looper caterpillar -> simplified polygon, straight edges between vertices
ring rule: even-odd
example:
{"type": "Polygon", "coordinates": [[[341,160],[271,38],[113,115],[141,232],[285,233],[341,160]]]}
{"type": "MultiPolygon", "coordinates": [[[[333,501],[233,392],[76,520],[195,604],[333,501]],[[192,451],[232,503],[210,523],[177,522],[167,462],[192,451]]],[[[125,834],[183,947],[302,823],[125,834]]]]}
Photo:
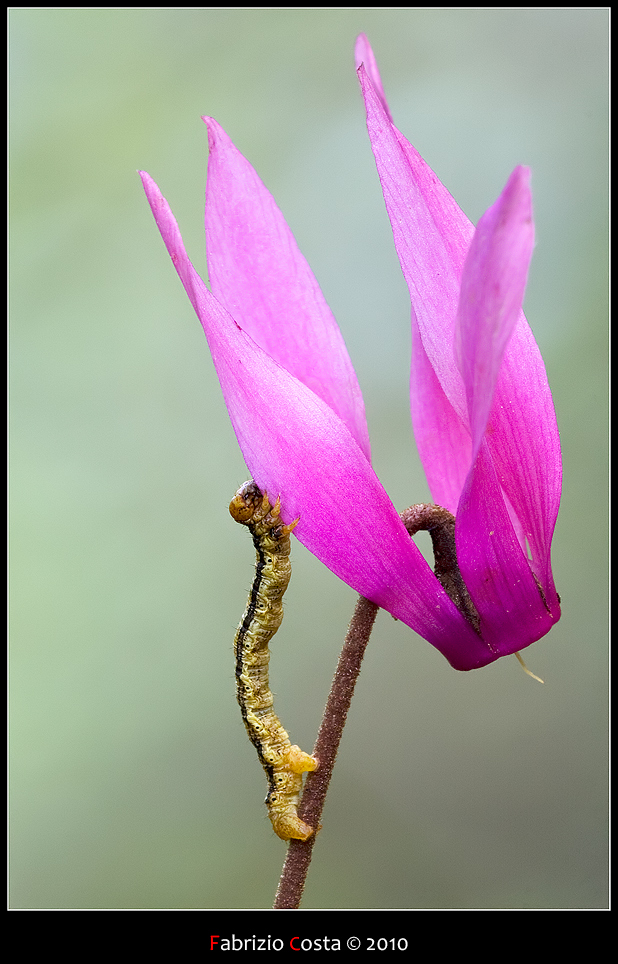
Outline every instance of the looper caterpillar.
{"type": "Polygon", "coordinates": [[[280,499],[272,506],[266,492],[262,493],[255,482],[247,481],[236,493],[229,506],[232,517],[249,528],[256,550],[256,570],[246,609],[235,636],[236,680],[237,697],[248,734],[255,747],[268,779],[267,807],[274,831],[282,839],[307,840],[315,830],[298,818],[297,807],[303,772],[317,770],[318,761],[292,743],[273,709],[274,698],[269,686],[268,666],[270,656],[268,644],[282,622],[283,614],[282,598],[289,583],[291,573],[289,536],[299,520],[286,525],[280,520],[280,499]]]}

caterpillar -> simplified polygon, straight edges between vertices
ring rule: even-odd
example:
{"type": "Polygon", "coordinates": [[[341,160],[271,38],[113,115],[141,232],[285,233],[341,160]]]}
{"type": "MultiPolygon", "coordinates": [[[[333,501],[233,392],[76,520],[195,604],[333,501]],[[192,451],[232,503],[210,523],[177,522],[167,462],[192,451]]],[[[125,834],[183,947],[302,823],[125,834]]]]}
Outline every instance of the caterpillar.
{"type": "Polygon", "coordinates": [[[237,630],[234,643],[236,666],[236,693],[247,732],[256,749],[268,779],[268,792],[265,800],[274,832],[283,840],[295,839],[307,840],[315,830],[300,819],[297,812],[303,772],[317,770],[318,760],[291,743],[287,733],[274,711],[274,698],[269,686],[269,643],[283,620],[283,597],[291,577],[290,550],[290,534],[300,520],[285,525],[280,518],[280,498],[272,506],[266,492],[262,492],[254,481],[248,481],[239,488],[229,506],[230,513],[236,521],[248,527],[256,550],[256,570],[246,609],[237,630]]]}

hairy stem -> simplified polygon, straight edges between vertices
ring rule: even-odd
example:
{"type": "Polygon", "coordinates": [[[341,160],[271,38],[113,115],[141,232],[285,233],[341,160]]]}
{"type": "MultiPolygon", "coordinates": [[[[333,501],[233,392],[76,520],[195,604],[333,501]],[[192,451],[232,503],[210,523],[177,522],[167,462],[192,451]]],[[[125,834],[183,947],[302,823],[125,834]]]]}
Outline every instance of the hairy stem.
{"type": "MultiPolygon", "coordinates": [[[[379,607],[363,597],[359,597],[342,649],[313,753],[319,762],[319,768],[308,775],[299,810],[299,817],[311,826],[318,827],[348,711],[365,651],[379,607]]],[[[290,909],[299,907],[317,832],[306,841],[296,840],[290,841],[274,904],[274,909],[290,909]]]]}
{"type": "Polygon", "coordinates": [[[421,530],[429,532],[431,538],[434,555],[434,573],[445,591],[462,614],[480,637],[480,618],[461,575],[457,561],[455,539],[455,517],[445,508],[432,504],[416,504],[401,512],[401,518],[410,536],[421,530]]]}
{"type": "MultiPolygon", "coordinates": [[[[359,597],[342,649],[313,753],[320,763],[318,769],[308,775],[298,814],[301,820],[319,829],[319,823],[347,715],[365,651],[379,607],[364,597],[359,597]]],[[[459,571],[455,546],[455,518],[447,509],[431,504],[417,504],[401,512],[401,518],[411,536],[421,530],[429,531],[432,541],[435,562],[434,571],[443,588],[466,619],[480,636],[480,622],[478,614],[459,571]]],[[[299,907],[317,834],[317,830],[307,841],[295,840],[290,841],[275,900],[274,909],[293,909],[299,907]]]]}

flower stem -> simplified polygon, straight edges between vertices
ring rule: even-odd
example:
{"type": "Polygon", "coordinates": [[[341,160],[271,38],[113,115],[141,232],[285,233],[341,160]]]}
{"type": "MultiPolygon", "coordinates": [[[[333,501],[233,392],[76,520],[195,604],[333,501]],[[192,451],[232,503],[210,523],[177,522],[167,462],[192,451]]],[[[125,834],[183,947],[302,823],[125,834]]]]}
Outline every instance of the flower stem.
{"type": "MultiPolygon", "coordinates": [[[[291,839],[274,903],[274,909],[295,909],[299,907],[323,808],[344,726],[365,651],[379,607],[362,596],[358,600],[342,649],[313,753],[319,762],[318,770],[309,773],[298,812],[300,819],[317,830],[307,841],[291,839]]],[[[451,599],[480,636],[479,617],[461,576],[457,562],[455,542],[455,519],[447,509],[431,504],[416,504],[401,512],[401,518],[411,536],[421,530],[429,531],[432,539],[436,576],[451,599]]]]}
{"type": "Polygon", "coordinates": [[[299,907],[321,816],[342,733],[365,651],[379,607],[363,597],[359,597],[342,649],[313,753],[319,762],[319,768],[308,775],[299,810],[299,817],[317,830],[307,841],[295,840],[290,841],[274,904],[274,909],[293,909],[299,907]]]}
{"type": "Polygon", "coordinates": [[[457,559],[455,539],[455,517],[445,508],[432,504],[416,504],[401,512],[401,518],[411,537],[421,530],[429,531],[434,553],[434,573],[445,591],[476,632],[480,636],[480,618],[461,575],[457,559]]]}

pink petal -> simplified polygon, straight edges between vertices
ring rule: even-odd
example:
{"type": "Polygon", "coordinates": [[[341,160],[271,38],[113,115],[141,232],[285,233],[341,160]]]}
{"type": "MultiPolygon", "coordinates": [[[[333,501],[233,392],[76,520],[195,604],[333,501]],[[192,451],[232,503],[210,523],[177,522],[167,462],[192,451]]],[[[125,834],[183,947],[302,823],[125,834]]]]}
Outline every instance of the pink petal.
{"type": "Polygon", "coordinates": [[[453,345],[461,276],[464,261],[473,233],[473,227],[430,168],[390,121],[379,96],[362,65],[358,72],[367,112],[367,126],[397,250],[404,276],[409,288],[413,308],[425,352],[442,388],[454,411],[454,415],[467,425],[467,405],[463,381],[454,357],[453,345]]]}
{"type": "MultiPolygon", "coordinates": [[[[516,167],[499,199],[480,220],[465,262],[461,283],[456,350],[467,393],[474,456],[485,437],[500,479],[502,496],[506,496],[521,546],[513,565],[527,564],[525,538],[530,545],[532,566],[551,612],[560,612],[551,572],[550,547],[560,499],[561,479],[561,457],[555,416],[543,363],[521,308],[534,241],[534,233],[528,169],[516,167]]],[[[487,495],[475,490],[480,480],[470,481],[468,499],[484,501],[487,495]]],[[[513,578],[505,565],[503,577],[507,584],[513,578]]],[[[458,524],[463,523],[461,506],[457,511],[458,524]]],[[[488,523],[496,531],[497,522],[488,523]]]]}
{"type": "Polygon", "coordinates": [[[455,516],[463,487],[470,467],[471,457],[471,439],[468,427],[455,413],[439,381],[426,353],[415,314],[412,311],[412,356],[410,386],[411,412],[415,438],[420,457],[425,469],[431,493],[435,503],[446,508],[455,516]]]}
{"type": "Polygon", "coordinates": [[[357,71],[362,64],[365,69],[381,102],[384,111],[389,121],[392,123],[392,118],[385,95],[377,62],[373,51],[365,34],[360,34],[357,38],[355,46],[355,63],[357,71]]]}
{"type": "Polygon", "coordinates": [[[368,458],[371,454],[362,394],[341,333],[316,280],[277,205],[253,169],[215,120],[205,117],[209,139],[209,155],[205,218],[208,269],[213,293],[230,312],[238,323],[267,353],[324,400],[346,424],[368,458]]]}
{"type": "MultiPolygon", "coordinates": [[[[516,277],[508,286],[501,282],[502,303],[509,319],[490,320],[487,315],[479,333],[473,326],[480,318],[469,312],[470,298],[464,306],[465,350],[456,321],[465,258],[473,236],[473,227],[428,165],[390,121],[382,92],[378,91],[364,67],[358,69],[366,107],[368,129],[398,253],[412,299],[414,352],[411,386],[411,406],[415,436],[434,499],[452,510],[458,492],[462,491],[473,454],[468,403],[473,421],[476,449],[484,437],[501,485],[521,541],[527,540],[533,569],[553,614],[560,611],[551,572],[550,547],[560,499],[561,483],[561,456],[555,414],[542,358],[522,312],[516,312],[515,303],[523,292],[526,253],[531,243],[531,224],[526,224],[525,172],[519,168],[484,224],[493,240],[500,239],[500,214],[509,213],[507,231],[515,234],[514,255],[504,243],[499,254],[490,252],[491,274],[495,283],[497,269],[506,270],[513,255],[516,277]],[[467,382],[462,377],[455,350],[457,340],[467,382]],[[489,345],[491,361],[480,363],[489,345]]],[[[471,285],[481,282],[478,270],[471,270],[471,285]]],[[[482,297],[492,301],[487,286],[482,297]]]]}
{"type": "Polygon", "coordinates": [[[483,438],[503,357],[520,313],[534,242],[534,233],[528,169],[517,167],[499,198],[480,220],[467,253],[461,280],[456,333],[455,355],[465,384],[472,438],[472,453],[474,457],[483,438]]]}
{"type": "Polygon", "coordinates": [[[553,402],[542,358],[531,331],[521,312],[518,321],[504,356],[495,391],[485,437],[501,487],[513,508],[528,544],[532,568],[540,583],[552,613],[559,613],[559,604],[551,569],[551,543],[560,504],[562,477],[560,442],[553,402]]]}
{"type": "Polygon", "coordinates": [[[508,655],[524,648],[544,636],[560,617],[560,610],[556,596],[549,601],[535,579],[510,520],[498,478],[486,444],[482,442],[462,494],[457,514],[456,534],[457,554],[461,573],[481,618],[481,632],[484,640],[500,656],[508,655]]]}
{"type": "Polygon", "coordinates": [[[301,517],[294,534],[340,578],[414,629],[442,652],[457,669],[470,669],[493,661],[498,655],[476,635],[443,590],[407,533],[385,491],[345,424],[322,399],[275,361],[244,332],[206,287],[187,257],[175,219],[155,183],[144,171],[140,175],[158,227],[174,264],[205,331],[236,435],[252,476],[263,490],[281,497],[284,522],[301,517]]]}

